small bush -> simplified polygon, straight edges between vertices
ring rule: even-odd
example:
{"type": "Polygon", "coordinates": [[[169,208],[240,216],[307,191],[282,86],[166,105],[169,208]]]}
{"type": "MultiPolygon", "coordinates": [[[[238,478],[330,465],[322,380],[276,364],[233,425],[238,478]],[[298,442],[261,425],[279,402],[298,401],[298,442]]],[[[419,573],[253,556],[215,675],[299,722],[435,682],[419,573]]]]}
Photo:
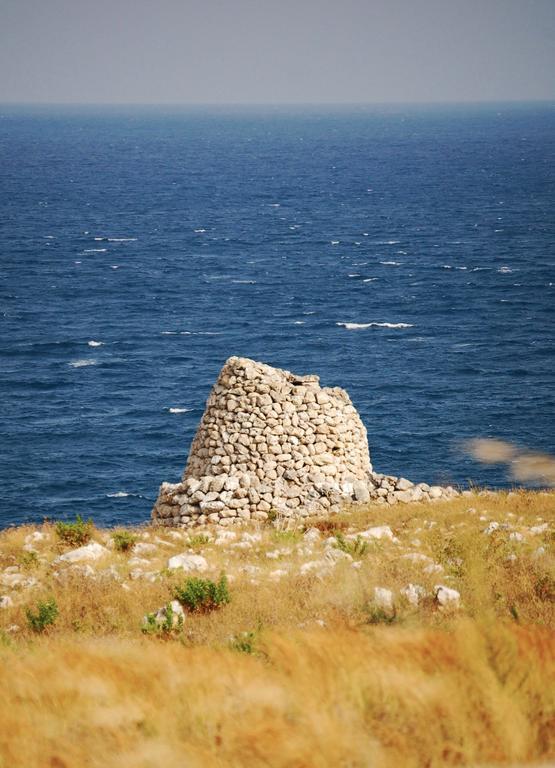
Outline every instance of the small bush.
{"type": "Polygon", "coordinates": [[[50,626],[54,624],[58,615],[58,608],[54,599],[38,603],[36,613],[27,608],[26,612],[27,620],[30,628],[35,632],[42,633],[50,626]]]}
{"type": "Polygon", "coordinates": [[[230,646],[232,650],[250,655],[255,654],[256,652],[256,645],[258,638],[258,633],[254,631],[248,631],[241,633],[230,640],[230,646]]]}
{"type": "Polygon", "coordinates": [[[31,569],[38,566],[39,562],[37,553],[33,551],[24,551],[19,555],[19,560],[22,566],[22,567],[31,569]]]}
{"type": "Polygon", "coordinates": [[[113,533],[112,538],[116,550],[120,552],[129,552],[137,541],[137,536],[126,530],[121,530],[113,533]]]}
{"type": "Polygon", "coordinates": [[[299,541],[301,537],[301,532],[297,530],[275,530],[272,534],[273,540],[277,543],[295,543],[299,541]]]}
{"type": "Polygon", "coordinates": [[[182,605],[192,612],[209,612],[222,606],[230,602],[230,597],[226,575],[223,572],[217,583],[209,579],[204,579],[196,577],[188,578],[182,586],[175,589],[174,596],[182,605]]]}
{"type": "Polygon", "coordinates": [[[58,521],[56,524],[56,532],[60,540],[66,544],[74,546],[81,546],[87,543],[91,538],[93,526],[92,520],[84,521],[80,515],[76,515],[76,522],[70,522],[58,521]]]}
{"type": "Polygon", "coordinates": [[[339,531],[335,532],[336,543],[335,547],[354,557],[363,557],[366,553],[368,549],[368,542],[364,541],[359,535],[354,540],[345,538],[343,534],[339,531]]]}
{"type": "Polygon", "coordinates": [[[187,544],[190,548],[196,550],[202,549],[205,546],[210,543],[211,539],[204,534],[199,534],[188,537],[187,544]]]}
{"type": "Polygon", "coordinates": [[[143,620],[142,633],[150,635],[168,636],[172,634],[181,632],[183,628],[183,615],[177,615],[177,622],[175,619],[175,613],[170,602],[163,610],[163,618],[160,617],[160,612],[153,612],[146,615],[143,620]]]}
{"type": "Polygon", "coordinates": [[[337,520],[333,517],[328,519],[314,519],[306,521],[306,525],[307,529],[313,527],[319,530],[323,534],[333,535],[336,536],[338,531],[340,532],[346,530],[349,526],[348,522],[341,520],[337,520]]]}
{"type": "Polygon", "coordinates": [[[372,604],[366,607],[367,622],[370,624],[394,624],[397,620],[397,616],[395,611],[386,611],[383,607],[372,604]]]}

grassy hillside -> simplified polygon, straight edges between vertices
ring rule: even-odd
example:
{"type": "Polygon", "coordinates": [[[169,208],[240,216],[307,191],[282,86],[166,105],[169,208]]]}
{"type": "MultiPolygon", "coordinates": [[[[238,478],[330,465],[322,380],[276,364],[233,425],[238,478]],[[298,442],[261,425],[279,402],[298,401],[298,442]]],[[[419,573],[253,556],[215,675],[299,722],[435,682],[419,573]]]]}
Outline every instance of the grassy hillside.
{"type": "Polygon", "coordinates": [[[0,533],[0,674],[0,768],[71,767],[147,768],[195,766],[358,767],[549,764],[555,757],[555,581],[553,549],[554,494],[521,492],[463,497],[447,502],[354,508],[334,517],[288,528],[284,521],[234,530],[213,528],[191,532],[146,527],[127,530],[123,535],[84,525],[66,528],[53,525],[11,528],[0,533]],[[215,581],[227,575],[230,602],[186,608],[183,622],[175,616],[144,624],[144,618],[178,596],[198,595],[199,579],[215,581]],[[57,558],[93,541],[93,558],[72,563],[57,558]],[[186,553],[185,563],[203,570],[169,569],[169,558],[186,553]]]}

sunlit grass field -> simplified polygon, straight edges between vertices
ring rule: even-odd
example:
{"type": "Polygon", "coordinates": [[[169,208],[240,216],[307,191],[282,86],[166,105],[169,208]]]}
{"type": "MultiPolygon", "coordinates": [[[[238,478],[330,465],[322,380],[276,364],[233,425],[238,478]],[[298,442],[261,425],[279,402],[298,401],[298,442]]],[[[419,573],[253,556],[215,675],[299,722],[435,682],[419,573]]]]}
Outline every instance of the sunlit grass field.
{"type": "Polygon", "coordinates": [[[518,492],[466,496],[444,503],[356,507],[329,518],[294,524],[277,518],[273,524],[189,532],[148,527],[131,529],[115,543],[113,530],[86,529],[84,538],[102,545],[97,558],[71,564],[56,559],[76,548],[54,524],[7,529],[0,534],[0,678],[0,767],[175,768],[203,766],[306,767],[551,765],[555,760],[555,560],[553,556],[555,493],[518,492]],[[225,572],[231,601],[209,610],[185,610],[184,621],[147,632],[144,617],[170,602],[190,577],[217,581],[225,572]],[[184,553],[200,556],[201,571],[168,568],[169,558],[184,553]],[[45,605],[56,608],[41,615],[45,605]]]}

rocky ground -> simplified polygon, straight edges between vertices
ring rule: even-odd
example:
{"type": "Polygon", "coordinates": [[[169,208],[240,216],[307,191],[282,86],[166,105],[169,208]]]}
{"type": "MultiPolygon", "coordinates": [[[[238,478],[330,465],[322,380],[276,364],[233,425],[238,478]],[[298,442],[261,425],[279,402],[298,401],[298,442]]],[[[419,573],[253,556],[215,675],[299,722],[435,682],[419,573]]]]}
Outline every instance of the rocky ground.
{"type": "Polygon", "coordinates": [[[553,628],[555,589],[553,546],[554,493],[483,493],[423,503],[359,504],[330,517],[247,522],[241,526],[205,525],[192,530],[147,526],[121,531],[87,528],[84,544],[70,544],[54,523],[6,529],[0,535],[0,632],[4,699],[0,715],[14,726],[0,735],[0,766],[182,766],[180,755],[189,755],[188,765],[352,766],[520,764],[555,756],[553,737],[553,628]],[[108,714],[91,753],[73,753],[65,743],[65,722],[80,734],[84,705],[88,711],[126,707],[132,712],[134,747],[125,724],[120,758],[110,745],[119,738],[108,714]],[[211,611],[191,611],[175,598],[190,577],[217,581],[226,574],[230,601],[211,611]],[[172,681],[170,657],[174,659],[174,681],[195,663],[195,698],[186,707],[172,681]],[[151,714],[148,701],[160,693],[149,689],[145,658],[154,687],[158,663],[168,688],[159,714],[151,714]],[[93,674],[81,665],[97,664],[94,683],[83,687],[65,678],[73,667],[77,676],[93,674]],[[125,659],[132,659],[141,687],[133,697],[128,668],[124,675],[125,659]],[[208,716],[205,689],[217,679],[218,696],[208,716]],[[208,717],[229,732],[222,742],[212,727],[192,724],[208,717]],[[240,684],[246,686],[237,704],[233,693],[233,669],[241,669],[240,684]],[[322,731],[336,734],[335,747],[319,752],[322,731]],[[39,748],[29,754],[22,735],[32,727],[39,748]],[[39,627],[41,607],[55,604],[54,619],[39,627]],[[507,717],[519,722],[520,738],[508,732],[507,717]],[[272,748],[272,727],[283,744],[281,756],[272,748]],[[396,672],[395,652],[408,668],[396,672]],[[481,662],[475,670],[465,668],[473,656],[481,662]],[[248,714],[231,723],[235,707],[248,714]],[[299,745],[296,753],[283,746],[287,740],[299,745]],[[127,681],[113,689],[113,674],[127,681]],[[474,709],[462,703],[461,693],[475,703],[474,709]],[[434,734],[424,737],[417,729],[429,727],[434,734]],[[56,682],[62,662],[64,686],[56,682]],[[313,701],[311,689],[320,690],[320,701],[313,701]],[[13,721],[15,711],[22,720],[17,728],[13,721]]]}

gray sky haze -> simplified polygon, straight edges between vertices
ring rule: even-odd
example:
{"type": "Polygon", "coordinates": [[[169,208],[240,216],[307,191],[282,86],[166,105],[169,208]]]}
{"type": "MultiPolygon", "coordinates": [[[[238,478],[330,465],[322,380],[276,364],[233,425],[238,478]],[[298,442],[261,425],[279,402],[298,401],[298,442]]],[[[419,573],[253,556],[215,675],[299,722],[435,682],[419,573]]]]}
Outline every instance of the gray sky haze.
{"type": "Polygon", "coordinates": [[[296,0],[4,0],[0,0],[0,102],[93,103],[241,103],[340,103],[541,100],[555,99],[555,0],[296,0]]]}

